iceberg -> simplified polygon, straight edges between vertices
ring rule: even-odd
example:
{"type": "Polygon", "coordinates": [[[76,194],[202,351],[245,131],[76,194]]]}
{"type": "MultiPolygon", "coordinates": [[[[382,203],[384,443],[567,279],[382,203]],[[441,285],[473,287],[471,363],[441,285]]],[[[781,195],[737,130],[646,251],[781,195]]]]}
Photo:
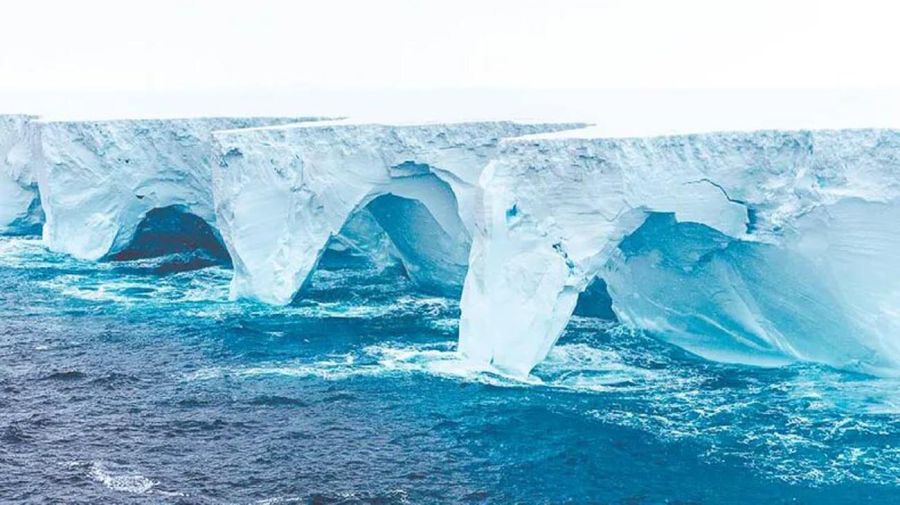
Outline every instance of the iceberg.
{"type": "MultiPolygon", "coordinates": [[[[147,217],[156,220],[146,227],[158,236],[166,236],[165,225],[211,226],[210,234],[217,235],[211,181],[213,154],[211,131],[215,130],[297,122],[299,118],[199,118],[187,119],[85,121],[37,121],[37,133],[32,140],[36,154],[35,169],[44,214],[43,241],[48,248],[82,259],[95,260],[113,257],[129,248],[147,217]],[[179,218],[179,214],[194,216],[203,221],[199,222],[189,217],[179,218]]],[[[140,252],[130,251],[126,256],[135,257],[140,252]]],[[[181,238],[193,235],[182,233],[181,238]]]]}
{"type": "Polygon", "coordinates": [[[32,167],[33,158],[32,139],[35,134],[34,117],[22,115],[0,115],[0,235],[26,235],[39,234],[43,218],[37,186],[32,167]]]}
{"type": "Polygon", "coordinates": [[[462,296],[459,351],[466,357],[515,374],[526,374],[544,358],[562,333],[582,293],[593,281],[603,280],[617,318],[709,359],[766,365],[805,360],[879,374],[900,372],[900,170],[900,132],[877,130],[728,133],[647,138],[603,139],[585,131],[507,139],[482,174],[483,199],[462,296]]]}
{"type": "Polygon", "coordinates": [[[458,297],[467,269],[473,226],[480,207],[479,177],[503,138],[575,128],[581,124],[531,124],[508,122],[490,122],[416,125],[355,123],[350,120],[221,131],[215,132],[221,162],[214,166],[213,184],[216,206],[216,220],[235,267],[231,290],[232,298],[250,298],[273,304],[288,304],[296,297],[332,240],[353,216],[364,210],[371,214],[390,239],[411,280],[424,291],[458,297]]]}
{"type": "Polygon", "coordinates": [[[646,138],[604,138],[583,124],[495,122],[398,124],[270,118],[44,122],[27,116],[0,116],[0,233],[32,233],[43,223],[43,242],[51,249],[89,260],[134,258],[204,250],[210,255],[186,264],[232,263],[231,296],[284,306],[296,298],[327,251],[366,259],[379,270],[400,264],[421,291],[460,299],[459,353],[466,359],[522,376],[547,356],[573,314],[616,318],[707,359],[767,366],[806,360],[883,376],[900,374],[900,155],[900,132],[889,130],[774,131],[699,134],[646,138]]]}

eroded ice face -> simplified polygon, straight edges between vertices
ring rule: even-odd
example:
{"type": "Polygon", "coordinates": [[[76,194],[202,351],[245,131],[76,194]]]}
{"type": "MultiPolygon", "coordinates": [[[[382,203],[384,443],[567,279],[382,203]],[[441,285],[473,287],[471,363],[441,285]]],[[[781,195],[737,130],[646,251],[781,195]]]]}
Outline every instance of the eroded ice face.
{"type": "Polygon", "coordinates": [[[41,208],[37,185],[33,172],[33,139],[36,134],[32,116],[0,115],[0,235],[33,235],[40,234],[40,227],[43,221],[43,212],[41,208]]]}
{"type": "Polygon", "coordinates": [[[806,360],[881,374],[896,374],[900,360],[897,343],[900,327],[897,306],[900,222],[898,218],[900,137],[895,131],[870,131],[732,133],[649,139],[595,139],[537,138],[510,141],[485,173],[483,224],[475,235],[466,287],[461,303],[460,350],[469,357],[523,375],[544,358],[565,327],[581,291],[597,275],[606,281],[616,315],[626,321],[710,359],[767,365],[806,360]]]}
{"type": "MultiPolygon", "coordinates": [[[[46,123],[41,126],[37,175],[47,220],[43,237],[50,248],[91,259],[144,254],[138,233],[155,212],[176,208],[182,225],[195,218],[210,230],[203,244],[181,237],[173,241],[216,249],[217,262],[234,264],[231,296],[287,305],[298,296],[327,249],[344,249],[380,257],[380,264],[399,263],[420,291],[461,298],[460,350],[469,360],[525,376],[554,346],[589,284],[599,278],[605,287],[598,296],[620,319],[710,359],[765,365],[807,360],[887,375],[899,369],[897,257],[900,140],[893,131],[766,132],[698,135],[647,139],[597,139],[539,135],[578,125],[526,125],[506,122],[415,125],[328,123],[241,129],[263,123],[188,120],[171,122],[46,123]]],[[[161,229],[163,233],[185,234],[183,225],[161,229]]]]}

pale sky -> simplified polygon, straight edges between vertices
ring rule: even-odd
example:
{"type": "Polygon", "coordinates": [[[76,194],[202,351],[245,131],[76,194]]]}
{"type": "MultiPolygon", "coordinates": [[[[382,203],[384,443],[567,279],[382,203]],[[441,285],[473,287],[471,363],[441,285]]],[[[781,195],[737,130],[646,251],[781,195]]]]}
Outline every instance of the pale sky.
{"type": "Polygon", "coordinates": [[[598,120],[637,127],[653,123],[655,129],[751,128],[761,126],[900,126],[900,70],[896,53],[900,45],[900,8],[896,2],[863,0],[848,1],[578,0],[457,0],[445,2],[404,0],[336,0],[304,1],[246,0],[63,1],[33,0],[5,2],[0,39],[0,111],[83,117],[236,114],[400,115],[411,116],[498,116],[598,120]]]}

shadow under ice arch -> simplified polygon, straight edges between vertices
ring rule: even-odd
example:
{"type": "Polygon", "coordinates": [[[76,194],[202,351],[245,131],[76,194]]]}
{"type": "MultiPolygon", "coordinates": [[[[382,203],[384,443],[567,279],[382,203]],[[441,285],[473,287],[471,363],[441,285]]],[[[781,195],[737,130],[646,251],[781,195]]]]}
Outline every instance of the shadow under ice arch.
{"type": "Polygon", "coordinates": [[[179,264],[178,269],[193,269],[216,264],[230,265],[230,258],[218,232],[212,225],[200,217],[191,213],[184,207],[174,205],[169,207],[156,208],[147,212],[136,228],[129,242],[122,248],[106,258],[115,261],[125,261],[137,259],[170,256],[171,260],[179,264]]]}
{"type": "Polygon", "coordinates": [[[474,222],[480,203],[479,175],[504,137],[566,129],[576,125],[538,125],[501,122],[416,125],[361,124],[343,121],[339,122],[215,132],[222,158],[213,173],[217,220],[233,261],[232,298],[253,298],[267,303],[285,305],[292,301],[309,278],[328,245],[355,213],[365,209],[374,216],[395,246],[413,282],[423,290],[458,295],[466,269],[474,222]]]}
{"type": "Polygon", "coordinates": [[[459,218],[457,203],[452,191],[441,181],[436,181],[434,185],[440,188],[441,198],[424,201],[392,193],[383,194],[372,199],[366,207],[385,232],[394,246],[407,274],[419,290],[429,293],[459,298],[468,265],[468,258],[471,238],[464,224],[459,218]]]}

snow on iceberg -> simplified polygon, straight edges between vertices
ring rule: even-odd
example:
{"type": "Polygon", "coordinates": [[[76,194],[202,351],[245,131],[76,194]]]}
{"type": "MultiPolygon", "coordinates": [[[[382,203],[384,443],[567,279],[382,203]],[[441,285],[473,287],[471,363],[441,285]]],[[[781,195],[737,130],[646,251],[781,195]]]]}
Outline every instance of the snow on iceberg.
{"type": "Polygon", "coordinates": [[[34,117],[21,115],[1,115],[0,120],[0,235],[25,235],[38,234],[43,220],[43,214],[40,204],[37,184],[32,171],[32,138],[35,134],[34,117]]]}
{"type": "Polygon", "coordinates": [[[583,289],[597,277],[605,281],[617,317],[706,358],[764,365],[809,360],[875,373],[900,372],[900,176],[900,132],[862,130],[850,131],[730,133],[639,139],[593,139],[588,132],[555,134],[507,140],[481,177],[484,194],[461,303],[460,353],[512,373],[525,374],[544,357],[562,333],[583,289]]]}
{"type": "Polygon", "coordinates": [[[253,298],[276,305],[292,302],[333,238],[353,215],[366,209],[387,233],[411,279],[423,290],[457,296],[466,273],[473,226],[480,205],[479,174],[495,152],[502,138],[567,129],[583,125],[562,124],[550,125],[495,122],[412,125],[366,124],[341,121],[215,132],[222,160],[213,170],[217,220],[234,265],[232,296],[253,298]]]}
{"type": "Polygon", "coordinates": [[[159,230],[160,226],[182,223],[197,224],[190,218],[180,218],[177,214],[192,214],[212,226],[215,222],[212,195],[211,168],[213,153],[211,131],[217,130],[296,122],[303,119],[277,118],[204,118],[187,119],[84,121],[38,121],[35,152],[40,153],[35,169],[46,221],[43,230],[44,243],[52,250],[67,253],[79,258],[93,260],[110,257],[127,250],[147,216],[160,218],[149,226],[159,236],[165,236],[165,230],[159,230]],[[150,213],[160,209],[170,209],[162,212],[150,213]]]}

